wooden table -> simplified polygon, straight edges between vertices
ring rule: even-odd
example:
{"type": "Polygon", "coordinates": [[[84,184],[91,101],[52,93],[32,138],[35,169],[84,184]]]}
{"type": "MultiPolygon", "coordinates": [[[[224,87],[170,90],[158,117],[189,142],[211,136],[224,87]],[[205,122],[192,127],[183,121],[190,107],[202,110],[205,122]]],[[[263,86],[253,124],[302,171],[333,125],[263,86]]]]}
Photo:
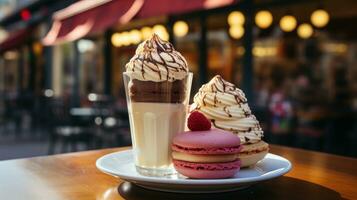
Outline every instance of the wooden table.
{"type": "Polygon", "coordinates": [[[5,161],[0,161],[0,199],[9,200],[30,200],[34,199],[45,200],[61,200],[72,199],[77,200],[86,199],[90,200],[94,199],[101,200],[132,199],[220,199],[312,199],[357,199],[357,159],[349,158],[314,152],[272,145],[271,152],[281,155],[289,159],[293,164],[293,170],[283,177],[261,183],[244,190],[233,192],[206,195],[196,194],[181,194],[169,193],[146,190],[129,183],[118,180],[97,170],[95,166],[95,160],[105,154],[126,149],[126,148],[91,151],[25,159],[5,161]]]}

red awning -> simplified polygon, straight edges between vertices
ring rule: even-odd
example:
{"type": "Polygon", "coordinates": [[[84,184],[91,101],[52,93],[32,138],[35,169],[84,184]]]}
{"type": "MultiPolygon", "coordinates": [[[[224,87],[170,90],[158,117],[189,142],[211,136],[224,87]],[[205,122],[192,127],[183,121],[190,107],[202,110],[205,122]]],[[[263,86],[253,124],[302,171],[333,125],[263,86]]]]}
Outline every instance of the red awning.
{"type": "Polygon", "coordinates": [[[24,28],[26,29],[21,29],[17,31],[10,33],[8,38],[5,39],[0,45],[0,53],[2,53],[6,51],[17,47],[24,43],[30,34],[28,33],[30,33],[32,29],[28,29],[24,28]]]}
{"type": "Polygon", "coordinates": [[[54,21],[52,27],[43,40],[44,45],[52,45],[66,41],[72,41],[83,37],[91,33],[102,32],[114,24],[119,23],[126,23],[134,17],[140,9],[145,0],[83,0],[75,3],[66,8],[55,13],[53,16],[54,21]]]}
{"type": "Polygon", "coordinates": [[[179,14],[196,10],[210,9],[229,5],[234,3],[238,0],[95,0],[81,0],[64,9],[57,12],[53,15],[53,25],[43,40],[43,45],[52,45],[67,41],[72,41],[83,37],[91,33],[104,31],[111,26],[117,23],[123,24],[128,22],[135,16],[139,18],[144,18],[156,16],[179,14]]]}
{"type": "Polygon", "coordinates": [[[137,15],[138,18],[145,18],[154,16],[165,15],[171,15],[184,13],[193,11],[198,10],[203,10],[226,6],[237,2],[237,0],[145,0],[144,4],[137,15]]]}

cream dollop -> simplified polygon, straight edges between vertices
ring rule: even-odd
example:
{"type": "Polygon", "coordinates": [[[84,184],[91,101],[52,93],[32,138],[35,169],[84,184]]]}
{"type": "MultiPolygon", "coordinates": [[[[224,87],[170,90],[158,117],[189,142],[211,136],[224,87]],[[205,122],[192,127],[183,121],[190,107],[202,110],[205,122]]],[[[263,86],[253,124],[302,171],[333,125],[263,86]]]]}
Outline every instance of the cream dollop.
{"type": "Polygon", "coordinates": [[[259,142],[263,136],[263,132],[258,121],[252,113],[248,105],[244,92],[235,86],[235,85],[224,80],[221,76],[217,75],[209,82],[201,87],[198,92],[194,97],[194,109],[203,113],[206,117],[210,119],[215,127],[218,128],[233,132],[239,136],[242,144],[253,143],[259,142]]]}
{"type": "Polygon", "coordinates": [[[172,44],[163,40],[157,35],[153,34],[151,38],[141,43],[137,48],[135,54],[131,59],[126,65],[126,72],[134,79],[145,81],[152,81],[156,82],[169,81],[182,80],[187,76],[189,72],[186,60],[181,54],[174,49],[172,44]]]}

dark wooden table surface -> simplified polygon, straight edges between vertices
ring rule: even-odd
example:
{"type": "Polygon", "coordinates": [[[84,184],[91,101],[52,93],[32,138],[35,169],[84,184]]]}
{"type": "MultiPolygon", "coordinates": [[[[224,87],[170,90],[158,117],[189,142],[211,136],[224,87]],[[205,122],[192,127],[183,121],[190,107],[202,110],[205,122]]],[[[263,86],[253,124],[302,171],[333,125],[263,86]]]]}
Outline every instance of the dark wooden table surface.
{"type": "Polygon", "coordinates": [[[271,152],[285,157],[293,163],[293,168],[289,173],[282,177],[261,183],[244,190],[233,192],[204,195],[200,194],[180,194],[160,192],[143,189],[127,182],[122,181],[100,172],[95,168],[95,160],[105,154],[126,149],[126,148],[91,151],[25,159],[5,161],[0,161],[0,199],[9,200],[33,200],[60,200],[73,199],[77,200],[86,199],[90,200],[95,199],[99,200],[134,199],[247,199],[324,199],[357,199],[357,159],[349,158],[302,150],[272,145],[271,152]]]}

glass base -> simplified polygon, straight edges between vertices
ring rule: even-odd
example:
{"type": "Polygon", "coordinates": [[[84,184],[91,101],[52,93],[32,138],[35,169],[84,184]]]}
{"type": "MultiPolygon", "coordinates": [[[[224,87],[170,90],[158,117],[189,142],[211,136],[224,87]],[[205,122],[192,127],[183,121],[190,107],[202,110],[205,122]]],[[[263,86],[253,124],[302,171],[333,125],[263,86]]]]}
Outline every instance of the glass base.
{"type": "Polygon", "coordinates": [[[161,169],[155,168],[146,168],[138,166],[136,166],[136,171],[140,174],[145,176],[158,177],[170,177],[177,176],[177,173],[173,167],[161,169]]]}

